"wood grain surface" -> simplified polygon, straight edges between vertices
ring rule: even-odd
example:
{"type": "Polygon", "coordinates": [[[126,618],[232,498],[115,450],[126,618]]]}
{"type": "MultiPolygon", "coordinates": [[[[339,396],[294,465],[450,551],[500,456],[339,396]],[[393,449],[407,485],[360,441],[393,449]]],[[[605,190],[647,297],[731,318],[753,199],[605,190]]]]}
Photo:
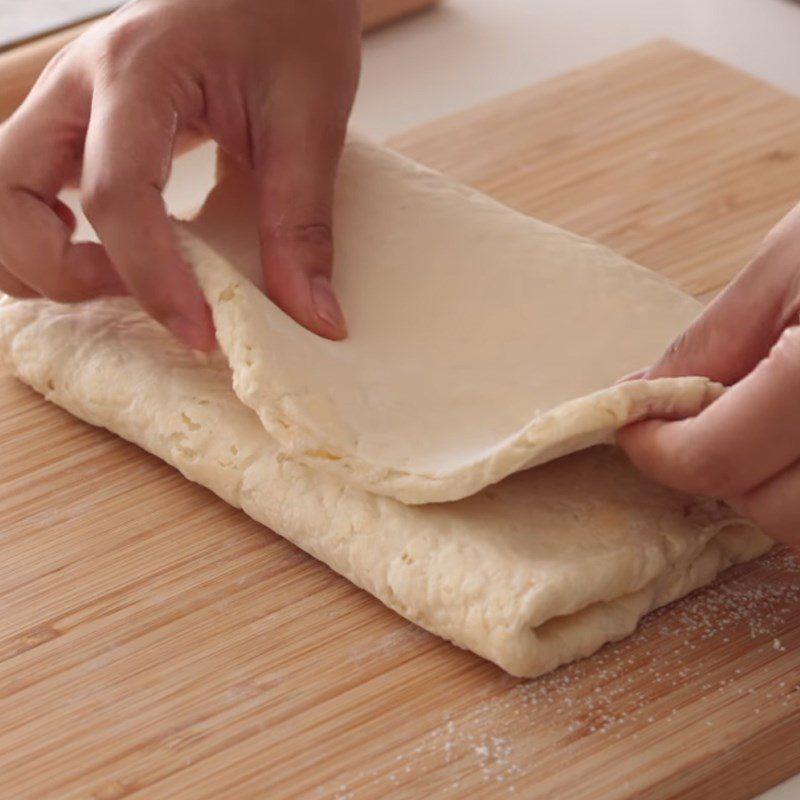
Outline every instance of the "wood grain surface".
{"type": "MultiPolygon", "coordinates": [[[[0,123],[18,107],[30,90],[43,68],[57,52],[94,24],[97,20],[91,20],[41,37],[0,53],[0,123]]],[[[364,30],[368,31],[435,4],[442,0],[361,0],[363,10],[362,19],[364,30]]]]}
{"type": "MultiPolygon", "coordinates": [[[[298,550],[132,445],[77,421],[6,376],[0,380],[0,721],[0,796],[12,798],[497,798],[616,800],[674,798],[745,799],[800,769],[800,561],[782,550],[726,574],[712,586],[649,616],[634,637],[536,681],[523,682],[415,627],[298,550]]],[[[398,137],[396,147],[488,191],[513,206],[598,238],[705,295],[729,280],[770,224],[789,206],[800,186],[800,101],[674,44],[656,43],[398,137]]]]}

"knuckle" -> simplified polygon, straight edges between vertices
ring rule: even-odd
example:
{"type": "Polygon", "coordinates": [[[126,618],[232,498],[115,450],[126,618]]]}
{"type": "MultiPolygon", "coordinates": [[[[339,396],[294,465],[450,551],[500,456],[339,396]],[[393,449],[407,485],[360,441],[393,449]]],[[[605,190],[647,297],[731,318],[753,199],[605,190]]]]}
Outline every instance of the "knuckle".
{"type": "Polygon", "coordinates": [[[284,245],[307,248],[317,251],[324,255],[332,253],[333,241],[332,229],[328,223],[320,222],[296,223],[279,222],[281,223],[266,226],[262,233],[267,244],[279,246],[284,245]]]}
{"type": "Polygon", "coordinates": [[[76,39],[66,44],[52,56],[38,75],[29,97],[39,97],[44,93],[53,94],[63,102],[75,102],[76,98],[83,97],[88,86],[89,80],[84,66],[81,59],[82,44],[89,34],[85,33],[76,39]]]}
{"type": "Polygon", "coordinates": [[[127,63],[131,56],[135,52],[143,34],[143,28],[142,21],[136,16],[130,14],[116,19],[113,25],[109,25],[103,32],[99,45],[99,57],[105,67],[114,69],[127,63]]]}
{"type": "Polygon", "coordinates": [[[63,77],[70,72],[65,67],[69,63],[71,55],[73,51],[74,43],[68,43],[52,57],[41,72],[37,81],[38,86],[46,85],[52,80],[56,78],[60,80],[65,78],[63,77]]]}
{"type": "Polygon", "coordinates": [[[302,224],[293,225],[290,230],[290,239],[299,244],[308,245],[321,248],[328,248],[332,246],[332,233],[330,225],[323,223],[306,223],[302,224]]]}

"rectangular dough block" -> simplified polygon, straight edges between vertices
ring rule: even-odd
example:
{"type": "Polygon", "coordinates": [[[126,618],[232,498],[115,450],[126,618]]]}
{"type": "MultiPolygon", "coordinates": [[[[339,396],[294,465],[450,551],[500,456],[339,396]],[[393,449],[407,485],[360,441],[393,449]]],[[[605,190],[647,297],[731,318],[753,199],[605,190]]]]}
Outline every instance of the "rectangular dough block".
{"type": "Polygon", "coordinates": [[[410,506],[343,485],[332,477],[284,458],[253,412],[240,403],[231,389],[229,368],[220,354],[204,360],[184,350],[128,300],[103,300],[79,307],[4,298],[0,304],[0,349],[10,370],[46,397],[87,422],[105,428],[143,447],[323,562],[408,619],[492,661],[515,676],[536,676],[630,634],[644,614],[710,581],[721,569],[764,553],[772,543],[723,504],[672,492],[640,477],[613,447],[597,447],[513,476],[469,498],[444,505],[410,506]]]}

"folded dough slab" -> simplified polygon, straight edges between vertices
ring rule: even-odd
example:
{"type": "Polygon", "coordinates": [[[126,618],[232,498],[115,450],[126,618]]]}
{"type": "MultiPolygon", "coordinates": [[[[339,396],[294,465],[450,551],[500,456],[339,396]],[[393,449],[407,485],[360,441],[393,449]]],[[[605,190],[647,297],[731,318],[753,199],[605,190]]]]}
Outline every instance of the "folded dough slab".
{"type": "Polygon", "coordinates": [[[214,313],[222,351],[206,360],[186,351],[126,299],[105,299],[78,307],[5,298],[0,302],[0,349],[15,374],[72,414],[139,444],[327,564],[404,616],[520,676],[535,676],[632,632],[642,615],[711,580],[720,570],[768,550],[769,540],[720,502],[674,493],[641,477],[609,442],[618,426],[649,413],[694,414],[719,391],[703,379],[681,379],[604,388],[625,372],[649,362],[697,314],[697,304],[668,283],[599,246],[527,218],[375,145],[351,138],[342,162],[336,197],[336,287],[348,318],[350,338],[338,344],[313,337],[281,313],[259,291],[255,204],[248,176],[228,166],[197,220],[176,224],[178,237],[195,269],[214,313]]]}

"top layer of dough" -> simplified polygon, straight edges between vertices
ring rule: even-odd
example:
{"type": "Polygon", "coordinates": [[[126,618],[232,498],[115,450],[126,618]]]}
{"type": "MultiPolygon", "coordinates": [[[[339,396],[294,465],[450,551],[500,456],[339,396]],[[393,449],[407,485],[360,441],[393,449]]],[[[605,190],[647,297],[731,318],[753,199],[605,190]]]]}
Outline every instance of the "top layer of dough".
{"type": "Polygon", "coordinates": [[[261,291],[255,192],[250,176],[228,164],[198,218],[185,224],[184,246],[212,306],[220,343],[233,368],[235,391],[289,456],[337,475],[348,483],[413,504],[462,498],[517,471],[585,447],[610,440],[619,426],[650,413],[696,413],[719,389],[701,378],[629,383],[608,388],[620,376],[652,361],[697,314],[700,306],[672,284],[603,247],[523,215],[382,148],[352,137],[345,149],[336,190],[334,284],[348,320],[349,338],[333,343],[309,333],[278,309],[261,291]]]}

